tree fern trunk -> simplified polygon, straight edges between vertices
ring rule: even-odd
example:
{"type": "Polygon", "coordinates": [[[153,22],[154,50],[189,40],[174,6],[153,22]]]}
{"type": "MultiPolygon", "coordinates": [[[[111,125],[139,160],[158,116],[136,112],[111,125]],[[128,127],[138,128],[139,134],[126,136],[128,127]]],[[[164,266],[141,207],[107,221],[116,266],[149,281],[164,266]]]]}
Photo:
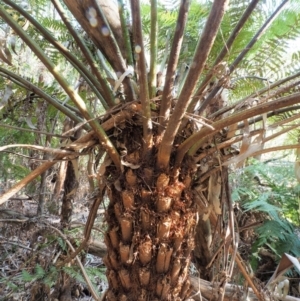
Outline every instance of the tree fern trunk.
{"type": "Polygon", "coordinates": [[[146,161],[142,154],[143,137],[140,116],[136,115],[126,126],[121,126],[122,131],[114,132],[114,142],[122,156],[123,169],[121,173],[115,169],[114,164],[108,165],[106,159],[103,164],[108,167],[101,179],[106,182],[106,192],[110,202],[107,209],[106,218],[108,226],[105,238],[105,242],[107,246],[107,255],[104,260],[107,268],[107,275],[109,286],[105,299],[111,301],[118,300],[140,301],[145,300],[184,300],[190,293],[190,284],[188,278],[188,272],[191,259],[191,252],[194,247],[194,235],[196,223],[196,209],[190,189],[191,177],[189,168],[184,168],[178,178],[173,178],[170,174],[159,172],[155,167],[155,153],[157,153],[157,144],[153,147],[151,159],[146,161]]]}
{"type": "Polygon", "coordinates": [[[188,278],[188,270],[191,258],[191,252],[194,248],[195,208],[189,193],[187,179],[184,183],[179,181],[171,183],[169,175],[163,173],[156,175],[152,167],[145,166],[144,168],[136,170],[126,168],[121,183],[122,189],[116,189],[115,185],[110,187],[108,194],[110,201],[107,217],[109,227],[105,239],[108,250],[108,254],[105,260],[107,268],[107,276],[109,283],[109,289],[107,293],[107,300],[184,300],[190,292],[190,286],[188,278]]]}

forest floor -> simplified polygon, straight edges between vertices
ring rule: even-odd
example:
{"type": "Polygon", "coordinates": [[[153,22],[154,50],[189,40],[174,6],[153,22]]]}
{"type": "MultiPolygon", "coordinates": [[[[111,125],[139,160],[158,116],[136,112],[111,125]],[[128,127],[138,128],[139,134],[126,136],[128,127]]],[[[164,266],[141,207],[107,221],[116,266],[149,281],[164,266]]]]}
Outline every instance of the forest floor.
{"type": "MultiPolygon", "coordinates": [[[[67,244],[63,237],[53,230],[55,228],[60,229],[60,219],[59,215],[50,214],[49,209],[42,217],[37,217],[37,203],[33,200],[29,199],[25,196],[21,196],[17,198],[9,201],[0,207],[0,301],[55,300],[54,288],[59,290],[56,283],[59,271],[63,270],[71,280],[71,292],[72,300],[84,301],[93,300],[87,286],[77,265],[68,264],[63,268],[59,267],[61,258],[67,257],[67,244]],[[43,292],[38,292],[44,287],[43,292]],[[52,289],[46,289],[46,287],[52,287],[52,289]]],[[[81,261],[94,286],[98,292],[104,292],[107,286],[105,274],[105,268],[101,258],[88,253],[80,255],[81,261]]],[[[74,205],[72,220],[70,224],[70,228],[64,233],[75,247],[79,245],[82,234],[88,215],[88,206],[87,202],[79,202],[74,205]]],[[[103,234],[95,231],[97,236],[93,240],[103,240],[103,234]]],[[[99,218],[97,220],[98,225],[102,223],[103,215],[100,210],[99,218]]],[[[104,227],[100,225],[99,228],[104,227]]]]}
{"type": "MultiPolygon", "coordinates": [[[[49,203],[45,203],[45,214],[37,217],[37,202],[29,197],[22,195],[10,200],[0,207],[0,301],[33,301],[37,300],[58,301],[55,294],[62,289],[62,284],[66,278],[59,279],[63,273],[70,281],[70,300],[79,301],[90,301],[94,300],[91,295],[89,289],[84,280],[82,271],[78,266],[75,260],[65,265],[64,261],[70,257],[68,243],[69,241],[75,249],[80,246],[91,203],[88,194],[81,194],[73,205],[73,213],[69,228],[61,232],[60,217],[55,205],[49,203]]],[[[102,259],[105,248],[100,245],[100,255],[97,251],[86,250],[78,255],[97,292],[101,293],[106,290],[107,284],[104,265],[102,259]]],[[[267,281],[275,270],[277,265],[272,255],[269,251],[263,257],[256,275],[260,284],[267,281]]],[[[92,240],[98,244],[103,244],[103,234],[105,229],[104,214],[104,205],[99,209],[92,233],[92,240]]],[[[256,233],[252,230],[241,234],[242,243],[239,248],[239,252],[246,262],[251,252],[251,246],[255,238],[256,233]]],[[[298,286],[299,280],[296,278],[290,289],[290,296],[299,296],[298,286]]],[[[247,220],[256,220],[260,218],[248,212],[247,220]]],[[[190,272],[198,277],[196,268],[192,266],[190,272]]],[[[236,279],[238,284],[241,281],[236,279]]]]}

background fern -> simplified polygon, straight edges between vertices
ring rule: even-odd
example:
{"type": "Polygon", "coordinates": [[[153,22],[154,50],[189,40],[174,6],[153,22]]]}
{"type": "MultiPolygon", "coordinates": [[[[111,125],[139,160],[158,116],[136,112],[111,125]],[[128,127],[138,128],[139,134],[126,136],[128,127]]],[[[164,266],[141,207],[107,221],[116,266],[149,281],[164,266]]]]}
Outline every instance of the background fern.
{"type": "Polygon", "coordinates": [[[278,261],[283,253],[289,253],[295,256],[300,256],[300,240],[297,234],[295,227],[300,225],[299,214],[299,185],[293,173],[293,163],[274,162],[264,163],[255,160],[251,160],[251,165],[247,166],[241,173],[232,178],[234,188],[232,194],[232,199],[234,203],[239,205],[246,213],[248,211],[261,213],[264,221],[262,225],[256,228],[256,232],[257,236],[251,251],[252,257],[251,261],[253,268],[257,268],[260,257],[259,252],[260,248],[266,248],[274,254],[278,261]]]}

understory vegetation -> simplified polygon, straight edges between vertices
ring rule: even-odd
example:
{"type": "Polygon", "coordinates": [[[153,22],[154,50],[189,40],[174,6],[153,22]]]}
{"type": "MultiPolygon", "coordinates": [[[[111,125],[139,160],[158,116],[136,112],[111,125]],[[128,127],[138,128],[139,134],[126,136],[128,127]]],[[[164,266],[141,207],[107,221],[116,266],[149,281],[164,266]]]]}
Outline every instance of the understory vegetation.
{"type": "MultiPolygon", "coordinates": [[[[89,186],[85,176],[79,179],[81,189],[74,201],[73,216],[69,229],[62,233],[57,232],[52,228],[58,225],[60,209],[47,197],[52,195],[53,186],[50,174],[46,187],[46,214],[42,222],[37,223],[36,218],[37,203],[35,201],[35,190],[30,187],[19,197],[8,202],[7,206],[1,208],[2,227],[1,236],[1,246],[2,252],[1,259],[3,270],[0,284],[2,300],[20,300],[17,298],[31,298],[33,289],[32,285],[42,285],[50,291],[57,283],[57,278],[60,272],[64,272],[74,280],[72,291],[72,297],[84,301],[90,294],[86,281],[82,274],[82,270],[76,265],[63,266],[57,261],[57,247],[63,251],[68,251],[67,241],[71,241],[74,247],[79,247],[89,208],[91,204],[89,186]],[[4,226],[5,220],[12,221],[4,226]]],[[[267,162],[250,160],[245,168],[233,171],[230,177],[235,218],[240,232],[239,252],[244,260],[250,262],[249,266],[259,281],[264,282],[268,280],[281,259],[283,253],[287,253],[300,258],[299,189],[300,185],[295,176],[293,162],[282,160],[267,162]]],[[[107,227],[103,213],[107,204],[107,200],[98,210],[98,215],[95,221],[91,247],[80,252],[85,271],[94,287],[99,291],[104,291],[107,287],[105,272],[105,267],[101,259],[106,251],[105,245],[96,243],[104,240],[104,231],[107,227]]],[[[297,271],[290,270],[287,275],[292,279],[289,294],[298,296],[298,276],[297,271]]],[[[191,275],[198,275],[197,269],[193,265],[190,269],[191,275]]],[[[237,274],[233,276],[237,284],[242,284],[237,274]]],[[[15,170],[11,169],[9,178],[14,179],[15,170]]],[[[53,170],[54,175],[58,171],[53,170]]]]}

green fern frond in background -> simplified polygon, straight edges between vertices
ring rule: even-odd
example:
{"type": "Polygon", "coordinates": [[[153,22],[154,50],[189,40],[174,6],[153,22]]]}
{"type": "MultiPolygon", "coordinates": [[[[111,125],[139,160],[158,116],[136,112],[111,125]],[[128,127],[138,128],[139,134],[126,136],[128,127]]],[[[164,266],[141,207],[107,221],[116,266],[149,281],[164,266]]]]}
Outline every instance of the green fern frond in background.
{"type": "Polygon", "coordinates": [[[294,174],[293,164],[289,162],[276,162],[263,163],[255,160],[251,160],[251,164],[243,169],[239,175],[233,177],[232,181],[233,185],[232,198],[233,202],[238,203],[243,210],[247,211],[256,212],[264,215],[264,223],[260,226],[256,228],[257,237],[252,247],[252,267],[257,267],[259,256],[259,248],[267,248],[275,255],[278,261],[283,253],[289,253],[295,256],[300,256],[300,239],[296,227],[300,227],[299,210],[299,186],[294,174]]]}
{"type": "MultiPolygon", "coordinates": [[[[253,55],[255,55],[255,59],[256,63],[253,69],[253,72],[257,71],[262,73],[259,75],[263,76],[268,77],[270,81],[278,80],[279,76],[279,72],[282,71],[285,65],[285,62],[288,58],[286,54],[289,47],[289,42],[293,41],[300,37],[300,31],[298,26],[296,26],[300,21],[300,17],[297,11],[287,10],[282,14],[282,17],[276,20],[272,25],[268,31],[257,44],[249,54],[249,60],[253,60],[253,55]],[[260,52],[256,51],[261,48],[260,52]]],[[[290,74],[285,74],[286,76],[290,74]]]]}

